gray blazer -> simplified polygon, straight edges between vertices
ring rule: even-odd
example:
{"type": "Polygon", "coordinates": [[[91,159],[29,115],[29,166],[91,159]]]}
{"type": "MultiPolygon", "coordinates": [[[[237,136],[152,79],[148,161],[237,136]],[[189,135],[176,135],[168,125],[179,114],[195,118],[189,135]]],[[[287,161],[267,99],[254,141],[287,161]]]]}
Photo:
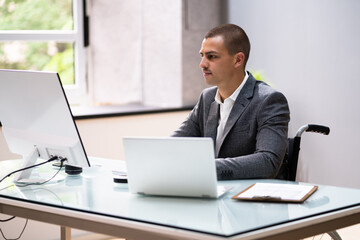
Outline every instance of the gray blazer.
{"type": "MultiPolygon", "coordinates": [[[[238,96],[235,102],[225,127],[219,151],[215,153],[216,157],[216,164],[218,179],[263,178],[276,178],[286,151],[288,126],[290,115],[288,104],[284,95],[270,87],[266,83],[256,80],[249,72],[249,78],[238,96]]],[[[219,105],[214,99],[217,91],[217,87],[212,87],[206,89],[202,92],[198,102],[187,118],[178,129],[174,132],[172,136],[177,137],[211,137],[215,145],[219,118],[219,105]]]]}

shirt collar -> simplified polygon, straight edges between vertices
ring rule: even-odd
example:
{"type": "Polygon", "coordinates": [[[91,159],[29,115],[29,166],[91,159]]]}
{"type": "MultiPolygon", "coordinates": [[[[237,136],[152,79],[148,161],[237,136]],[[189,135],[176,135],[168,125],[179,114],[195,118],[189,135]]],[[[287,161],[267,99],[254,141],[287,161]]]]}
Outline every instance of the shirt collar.
{"type": "MultiPolygon", "coordinates": [[[[232,94],[228,99],[231,99],[234,103],[239,94],[241,90],[245,84],[249,76],[249,75],[246,70],[245,72],[245,76],[241,84],[240,85],[232,94]]],[[[220,104],[222,104],[222,103],[219,92],[218,93],[218,89],[217,92],[215,96],[215,101],[220,104]]]]}

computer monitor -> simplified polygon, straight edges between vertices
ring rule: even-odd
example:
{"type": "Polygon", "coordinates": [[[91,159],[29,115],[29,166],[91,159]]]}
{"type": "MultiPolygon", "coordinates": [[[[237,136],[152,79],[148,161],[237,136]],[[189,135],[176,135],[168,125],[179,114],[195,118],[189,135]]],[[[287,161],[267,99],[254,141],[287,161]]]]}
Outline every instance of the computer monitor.
{"type": "MultiPolygon", "coordinates": [[[[48,159],[54,156],[62,157],[67,159],[65,163],[71,166],[84,167],[89,167],[90,165],[75,123],[63,88],[58,74],[54,72],[24,71],[18,70],[0,70],[0,120],[4,136],[11,152],[22,155],[24,159],[24,167],[32,165],[39,159],[48,159]]],[[[31,175],[32,169],[20,172],[15,178],[15,182],[33,182],[31,175]]]]}

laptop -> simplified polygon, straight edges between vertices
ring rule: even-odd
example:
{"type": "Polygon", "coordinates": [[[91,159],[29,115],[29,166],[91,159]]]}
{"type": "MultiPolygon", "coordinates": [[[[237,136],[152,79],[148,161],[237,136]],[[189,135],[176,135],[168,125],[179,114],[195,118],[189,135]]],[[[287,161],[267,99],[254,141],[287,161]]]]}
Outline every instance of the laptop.
{"type": "Polygon", "coordinates": [[[208,198],[218,198],[230,189],[222,186],[218,187],[217,180],[213,142],[212,138],[167,137],[123,137],[124,151],[127,169],[128,180],[128,184],[130,192],[139,194],[165,196],[189,197],[208,198]]]}

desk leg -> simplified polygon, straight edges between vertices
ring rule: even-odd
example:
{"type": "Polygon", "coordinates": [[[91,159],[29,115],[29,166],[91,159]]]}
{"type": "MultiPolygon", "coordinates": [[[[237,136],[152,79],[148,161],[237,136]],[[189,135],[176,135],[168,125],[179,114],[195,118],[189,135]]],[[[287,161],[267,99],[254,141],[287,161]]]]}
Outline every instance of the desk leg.
{"type": "Polygon", "coordinates": [[[338,233],[336,232],[338,231],[330,231],[332,232],[328,232],[328,236],[329,234],[331,238],[335,240],[341,240],[342,239],[338,233]]]}
{"type": "Polygon", "coordinates": [[[61,226],[61,240],[71,240],[71,228],[69,227],[61,226]]]}

